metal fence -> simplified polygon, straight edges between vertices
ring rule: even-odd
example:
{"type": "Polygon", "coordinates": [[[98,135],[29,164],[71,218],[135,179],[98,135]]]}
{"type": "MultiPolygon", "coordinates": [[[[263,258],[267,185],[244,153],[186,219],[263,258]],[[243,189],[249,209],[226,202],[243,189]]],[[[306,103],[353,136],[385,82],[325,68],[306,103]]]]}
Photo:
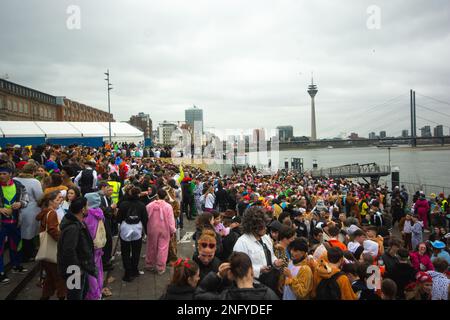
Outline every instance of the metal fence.
{"type": "Polygon", "coordinates": [[[427,195],[425,196],[429,197],[431,193],[436,193],[434,194],[439,195],[442,191],[445,195],[447,198],[450,194],[450,186],[441,186],[418,183],[406,182],[401,181],[400,184],[401,186],[404,185],[408,193],[408,194],[412,195],[416,193],[418,191],[422,191],[427,195]]]}

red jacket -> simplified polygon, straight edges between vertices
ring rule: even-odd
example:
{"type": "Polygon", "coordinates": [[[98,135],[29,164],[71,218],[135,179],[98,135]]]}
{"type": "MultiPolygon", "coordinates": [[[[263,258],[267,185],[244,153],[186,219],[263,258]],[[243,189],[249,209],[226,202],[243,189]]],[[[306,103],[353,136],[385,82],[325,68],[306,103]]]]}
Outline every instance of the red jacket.
{"type": "Polygon", "coordinates": [[[434,267],[429,256],[425,254],[426,255],[420,255],[418,251],[410,253],[410,256],[412,265],[416,271],[433,271],[434,267]],[[420,269],[420,265],[421,263],[425,266],[426,270],[422,270],[420,269]]]}

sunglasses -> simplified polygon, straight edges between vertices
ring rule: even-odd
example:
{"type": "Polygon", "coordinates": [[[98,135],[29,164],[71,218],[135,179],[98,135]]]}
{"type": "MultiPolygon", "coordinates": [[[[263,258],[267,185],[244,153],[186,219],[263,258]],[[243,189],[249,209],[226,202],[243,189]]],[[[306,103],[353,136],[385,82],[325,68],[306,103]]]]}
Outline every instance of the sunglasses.
{"type": "Polygon", "coordinates": [[[205,248],[210,247],[208,248],[213,249],[217,246],[216,245],[215,243],[209,243],[204,242],[200,243],[201,247],[205,249],[205,248]]]}

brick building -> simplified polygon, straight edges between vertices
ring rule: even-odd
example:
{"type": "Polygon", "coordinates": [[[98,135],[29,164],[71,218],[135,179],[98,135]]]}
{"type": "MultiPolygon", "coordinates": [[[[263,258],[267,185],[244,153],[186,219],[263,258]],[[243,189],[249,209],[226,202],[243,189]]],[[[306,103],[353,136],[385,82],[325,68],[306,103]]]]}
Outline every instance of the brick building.
{"type": "Polygon", "coordinates": [[[108,113],[97,109],[71,100],[64,97],[57,97],[2,79],[0,79],[0,120],[5,121],[69,121],[92,122],[106,122],[111,117],[111,121],[115,120],[108,113]]]}
{"type": "Polygon", "coordinates": [[[149,115],[142,112],[141,112],[136,115],[131,116],[129,121],[127,122],[130,124],[136,127],[144,132],[144,137],[145,139],[152,138],[153,129],[152,126],[152,121],[149,115]]]}

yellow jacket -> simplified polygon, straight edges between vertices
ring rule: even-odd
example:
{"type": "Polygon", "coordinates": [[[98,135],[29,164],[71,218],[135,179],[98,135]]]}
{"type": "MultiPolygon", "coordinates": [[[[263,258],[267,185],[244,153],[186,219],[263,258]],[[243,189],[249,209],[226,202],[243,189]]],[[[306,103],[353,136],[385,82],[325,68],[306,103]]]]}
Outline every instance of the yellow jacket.
{"type": "Polygon", "coordinates": [[[313,273],[310,266],[308,264],[306,259],[300,263],[300,269],[295,277],[286,278],[285,285],[290,286],[292,290],[296,296],[298,300],[306,300],[310,299],[311,293],[313,289],[313,273]]]}

